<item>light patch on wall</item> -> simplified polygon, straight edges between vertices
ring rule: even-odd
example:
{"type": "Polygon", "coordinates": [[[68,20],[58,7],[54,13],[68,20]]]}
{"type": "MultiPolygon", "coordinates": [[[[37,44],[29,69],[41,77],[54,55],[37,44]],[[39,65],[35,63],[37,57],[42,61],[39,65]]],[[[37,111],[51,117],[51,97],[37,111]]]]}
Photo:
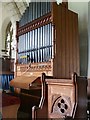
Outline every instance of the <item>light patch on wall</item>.
{"type": "MultiPolygon", "coordinates": [[[[1,58],[1,54],[2,44],[2,30],[0,28],[0,56],[1,58]]],[[[0,3],[0,15],[1,19],[0,22],[0,26],[2,26],[2,3],[0,3]]],[[[1,64],[0,63],[0,65],[1,65],[1,64]]]]}

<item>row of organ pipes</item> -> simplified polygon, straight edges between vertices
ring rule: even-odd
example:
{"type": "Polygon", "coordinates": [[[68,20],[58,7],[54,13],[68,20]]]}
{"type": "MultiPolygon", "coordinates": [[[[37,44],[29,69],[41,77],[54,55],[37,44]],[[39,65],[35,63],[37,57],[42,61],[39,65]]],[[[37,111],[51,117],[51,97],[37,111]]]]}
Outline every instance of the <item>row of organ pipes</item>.
{"type": "Polygon", "coordinates": [[[29,5],[29,7],[27,8],[19,22],[19,25],[20,27],[38,18],[50,12],[51,10],[51,2],[34,2],[32,1],[29,5]]]}
{"type": "Polygon", "coordinates": [[[53,37],[52,32],[53,32],[52,28],[52,24],[50,23],[46,25],[41,27],[28,32],[24,34],[19,37],[18,50],[18,55],[19,61],[17,61],[21,64],[26,64],[30,62],[34,63],[39,62],[46,62],[50,60],[51,58],[52,60],[52,41],[53,37]]]}

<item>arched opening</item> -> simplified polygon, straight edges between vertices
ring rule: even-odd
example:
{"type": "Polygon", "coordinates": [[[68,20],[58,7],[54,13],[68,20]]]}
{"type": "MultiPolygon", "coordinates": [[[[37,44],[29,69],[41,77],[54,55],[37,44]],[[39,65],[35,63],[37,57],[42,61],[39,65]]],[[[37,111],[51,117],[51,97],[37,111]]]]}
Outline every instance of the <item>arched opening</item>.
{"type": "Polygon", "coordinates": [[[6,29],[5,45],[5,52],[8,56],[9,57],[11,58],[12,56],[12,50],[14,49],[12,44],[13,40],[13,30],[12,23],[10,21],[6,29]]]}

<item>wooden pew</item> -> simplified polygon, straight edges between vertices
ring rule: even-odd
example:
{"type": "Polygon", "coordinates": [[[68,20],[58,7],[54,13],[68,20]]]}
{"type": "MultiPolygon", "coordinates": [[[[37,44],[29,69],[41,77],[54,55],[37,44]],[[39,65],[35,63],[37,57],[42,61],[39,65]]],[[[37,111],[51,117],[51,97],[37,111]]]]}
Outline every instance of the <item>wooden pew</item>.
{"type": "Polygon", "coordinates": [[[83,77],[79,76],[75,73],[74,73],[71,79],[63,79],[49,78],[43,74],[42,81],[43,79],[42,98],[44,99],[41,99],[39,106],[34,106],[32,109],[32,118],[35,120],[39,118],[63,118],[68,120],[69,118],[72,119],[79,118],[86,119],[87,117],[87,81],[86,77],[83,77]]]}
{"type": "Polygon", "coordinates": [[[21,102],[18,110],[17,117],[18,119],[22,118],[29,119],[37,120],[35,119],[44,119],[51,118],[49,119],[56,118],[62,118],[66,119],[70,118],[74,119],[75,118],[82,118],[86,119],[87,117],[87,79],[88,78],[79,76],[75,73],[73,74],[71,79],[60,79],[55,78],[52,76],[46,76],[44,72],[41,77],[27,76],[16,77],[15,79],[10,82],[10,84],[11,86],[20,88],[20,94],[19,94],[21,102]]]}

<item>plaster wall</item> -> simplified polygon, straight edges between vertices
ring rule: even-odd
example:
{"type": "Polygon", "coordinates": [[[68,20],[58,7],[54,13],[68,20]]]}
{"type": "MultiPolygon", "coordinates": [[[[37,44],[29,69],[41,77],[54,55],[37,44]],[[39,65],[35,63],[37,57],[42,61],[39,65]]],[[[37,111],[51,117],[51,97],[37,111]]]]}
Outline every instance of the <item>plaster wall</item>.
{"type": "Polygon", "coordinates": [[[88,53],[89,51],[90,54],[90,50],[88,51],[88,47],[89,47],[88,44],[88,39],[89,41],[88,36],[88,2],[70,2],[69,5],[69,9],[77,13],[78,13],[78,19],[79,33],[79,38],[80,44],[79,42],[80,46],[80,75],[85,76],[87,76],[88,70],[88,53]]]}
{"type": "Polygon", "coordinates": [[[90,78],[90,1],[88,4],[88,47],[89,45],[88,49],[89,53],[88,51],[88,78],[90,78]]]}

